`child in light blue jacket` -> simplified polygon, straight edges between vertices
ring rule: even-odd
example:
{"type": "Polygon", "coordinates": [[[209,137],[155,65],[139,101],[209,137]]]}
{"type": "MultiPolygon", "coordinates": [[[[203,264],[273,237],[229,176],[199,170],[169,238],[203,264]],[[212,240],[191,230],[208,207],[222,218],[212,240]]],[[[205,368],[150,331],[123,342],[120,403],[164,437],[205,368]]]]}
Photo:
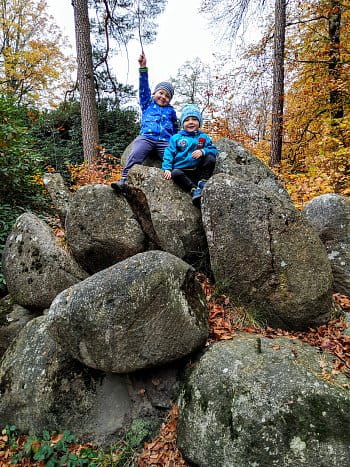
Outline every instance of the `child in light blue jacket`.
{"type": "Polygon", "coordinates": [[[192,104],[188,104],[183,107],[181,115],[181,123],[183,130],[171,137],[169,144],[164,152],[162,167],[164,171],[163,177],[168,180],[172,179],[174,182],[186,191],[191,193],[193,205],[199,206],[203,188],[206,182],[211,176],[215,167],[216,158],[218,151],[207,134],[200,130],[202,123],[202,117],[198,107],[192,104]]]}
{"type": "Polygon", "coordinates": [[[121,180],[110,185],[117,191],[124,189],[127,179],[127,175],[132,166],[136,164],[142,164],[146,158],[152,151],[156,151],[160,160],[162,160],[163,154],[171,136],[178,132],[178,122],[175,110],[170,104],[174,91],[172,84],[168,82],[162,82],[156,85],[153,94],[151,94],[148,78],[148,70],[146,66],[146,56],[142,53],[139,58],[139,97],[142,113],[140,135],[134,140],[131,153],[123,170],[121,180]]]}

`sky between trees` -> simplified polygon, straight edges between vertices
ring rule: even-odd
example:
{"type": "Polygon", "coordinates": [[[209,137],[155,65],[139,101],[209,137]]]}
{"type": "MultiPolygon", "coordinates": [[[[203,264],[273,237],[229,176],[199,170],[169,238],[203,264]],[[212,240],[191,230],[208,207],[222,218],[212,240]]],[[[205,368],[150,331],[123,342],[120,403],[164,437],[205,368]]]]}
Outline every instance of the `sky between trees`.
{"type": "MultiPolygon", "coordinates": [[[[220,32],[209,28],[206,18],[198,13],[200,0],[169,0],[165,12],[156,19],[159,26],[156,40],[153,44],[144,46],[150,70],[150,83],[152,87],[157,83],[176,75],[178,69],[187,61],[198,57],[205,63],[210,63],[212,59],[212,54],[222,50],[223,45],[216,41],[220,36],[220,32]]],[[[125,50],[120,50],[120,54],[112,57],[112,66],[117,70],[117,77],[120,82],[138,87],[138,65],[137,60],[141,50],[139,40],[134,40],[128,46],[128,57],[125,50]]],[[[75,54],[74,24],[73,11],[70,0],[47,0],[50,12],[56,20],[58,25],[69,38],[73,46],[72,53],[75,54]]]]}

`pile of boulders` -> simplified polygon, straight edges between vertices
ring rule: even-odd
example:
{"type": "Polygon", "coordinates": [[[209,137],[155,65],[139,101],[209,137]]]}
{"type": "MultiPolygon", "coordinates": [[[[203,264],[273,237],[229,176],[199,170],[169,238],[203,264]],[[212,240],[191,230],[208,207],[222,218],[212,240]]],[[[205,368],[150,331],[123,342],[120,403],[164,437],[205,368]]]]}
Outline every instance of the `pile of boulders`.
{"type": "Polygon", "coordinates": [[[328,419],[337,402],[340,408],[349,403],[348,396],[317,377],[318,353],[307,346],[295,347],[285,339],[281,341],[277,360],[268,340],[262,339],[257,350],[254,338],[244,335],[224,344],[215,344],[205,351],[208,334],[208,316],[205,298],[195,273],[204,270],[230,298],[231,302],[245,306],[257,321],[274,327],[301,330],[327,323],[334,315],[333,291],[349,293],[350,243],[349,200],[336,194],[313,200],[300,214],[275,175],[260,161],[238,143],[224,139],[218,142],[219,155],[214,175],[204,187],[200,210],[193,206],[189,195],[162,177],[162,171],[152,163],[131,168],[125,193],[116,193],[108,186],[99,184],[82,187],[73,194],[68,191],[58,174],[46,174],[44,181],[65,228],[64,240],[57,238],[46,223],[31,213],[20,216],[8,238],[3,255],[3,269],[9,293],[6,304],[7,318],[17,323],[8,334],[8,320],[0,329],[7,337],[7,348],[0,367],[0,418],[24,431],[40,431],[44,429],[68,429],[103,444],[137,418],[155,427],[181,391],[180,444],[186,456],[197,465],[244,465],[247,447],[256,444],[248,459],[254,464],[259,451],[250,419],[241,421],[249,412],[252,419],[262,419],[256,428],[263,436],[269,465],[281,465],[285,462],[302,463],[302,458],[315,461],[331,446],[340,462],[346,449],[337,430],[337,443],[328,440],[320,446],[315,441],[321,418],[312,410],[311,398],[318,405],[329,396],[328,419]],[[308,431],[310,444],[300,437],[305,427],[296,420],[304,409],[311,414],[307,420],[317,428],[308,431]],[[199,360],[193,372],[180,386],[179,378],[189,358],[199,360]],[[256,386],[263,395],[261,411],[255,398],[256,386]],[[288,434],[282,430],[284,417],[291,421],[288,434]],[[267,417],[273,396],[276,411],[267,417]],[[304,354],[310,361],[310,371],[304,367],[304,354]],[[281,393],[273,395],[273,388],[284,387],[281,393]],[[310,386],[312,398],[302,396],[310,386]],[[287,436],[287,448],[280,448],[287,436]],[[216,444],[218,455],[211,454],[216,444]],[[291,355],[303,355],[299,361],[291,355]]]}

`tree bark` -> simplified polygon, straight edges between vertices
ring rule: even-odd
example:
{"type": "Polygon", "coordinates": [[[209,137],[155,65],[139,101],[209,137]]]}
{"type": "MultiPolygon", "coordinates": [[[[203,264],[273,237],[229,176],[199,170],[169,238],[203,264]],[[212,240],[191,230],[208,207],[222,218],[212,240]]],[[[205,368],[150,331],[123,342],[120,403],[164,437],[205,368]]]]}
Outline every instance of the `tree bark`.
{"type": "Polygon", "coordinates": [[[330,45],[329,52],[329,66],[328,66],[330,82],[330,90],[329,97],[331,117],[333,121],[344,116],[342,93],[339,88],[339,83],[341,76],[340,40],[341,10],[341,6],[339,0],[330,0],[330,9],[328,25],[330,45]]]}
{"type": "Polygon", "coordinates": [[[283,126],[284,89],[284,59],[285,39],[286,17],[286,0],[275,0],[275,24],[274,47],[273,78],[272,109],[271,151],[270,166],[274,166],[280,163],[282,158],[283,126]]]}
{"type": "Polygon", "coordinates": [[[84,157],[84,160],[90,163],[97,156],[99,139],[97,109],[95,91],[91,43],[90,36],[90,25],[88,13],[88,0],[72,0],[74,11],[75,30],[77,55],[78,75],[78,84],[80,96],[82,133],[84,157]]]}

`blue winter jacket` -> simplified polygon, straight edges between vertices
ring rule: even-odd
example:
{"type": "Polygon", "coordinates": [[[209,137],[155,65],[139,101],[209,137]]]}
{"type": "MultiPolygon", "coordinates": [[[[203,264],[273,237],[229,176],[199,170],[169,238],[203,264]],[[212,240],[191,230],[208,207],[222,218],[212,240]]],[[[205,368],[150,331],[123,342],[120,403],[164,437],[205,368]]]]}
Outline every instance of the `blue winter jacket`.
{"type": "Polygon", "coordinates": [[[139,81],[139,96],[142,113],[140,135],[158,141],[169,141],[170,137],[178,132],[178,122],[175,110],[171,105],[163,106],[156,104],[152,96],[149,85],[147,68],[140,68],[139,81]]]}
{"type": "Polygon", "coordinates": [[[173,136],[172,136],[167,147],[164,152],[162,167],[163,170],[186,169],[196,168],[201,162],[201,158],[197,159],[192,158],[192,154],[196,149],[200,149],[204,157],[208,155],[217,156],[218,152],[217,148],[213,144],[209,136],[200,130],[193,132],[189,132],[182,130],[173,136]]]}

